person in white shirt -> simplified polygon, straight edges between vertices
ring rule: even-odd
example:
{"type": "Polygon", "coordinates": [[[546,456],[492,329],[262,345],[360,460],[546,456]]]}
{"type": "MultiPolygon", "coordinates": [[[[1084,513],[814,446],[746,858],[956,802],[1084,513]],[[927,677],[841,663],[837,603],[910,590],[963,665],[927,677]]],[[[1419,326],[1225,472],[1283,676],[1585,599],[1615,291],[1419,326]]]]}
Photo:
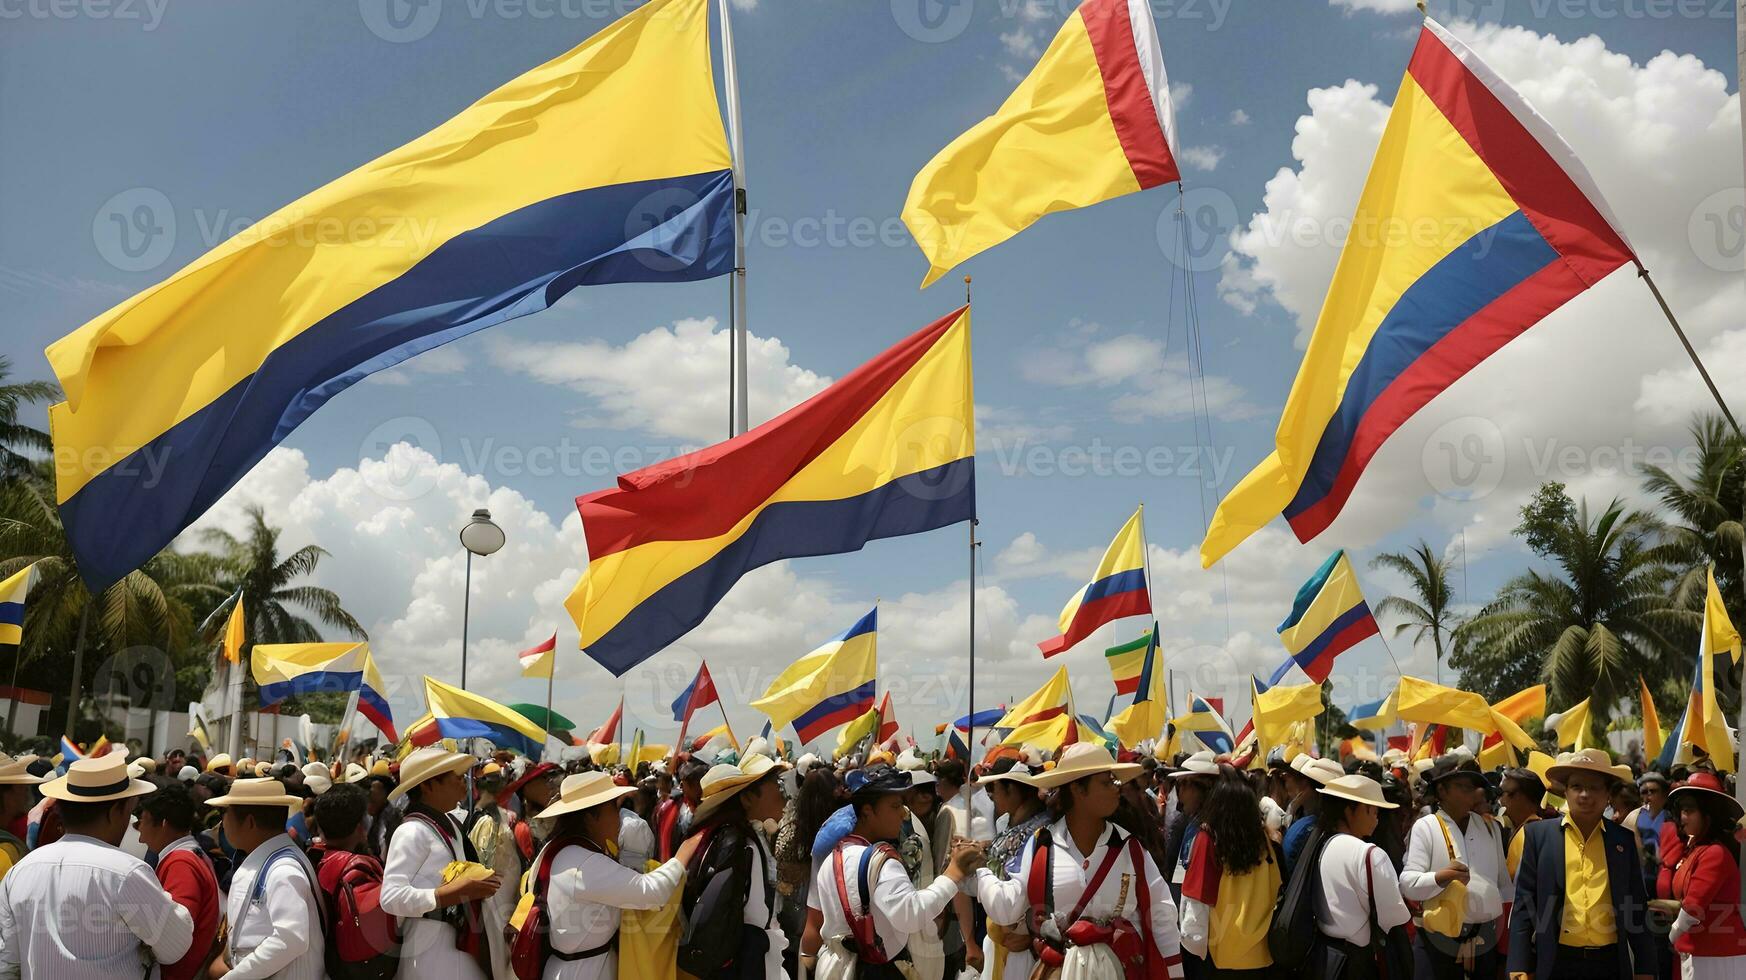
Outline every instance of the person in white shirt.
{"type": "MultiPolygon", "coordinates": [[[[788,764],[753,753],[736,765],[718,764],[708,769],[700,784],[702,796],[696,810],[692,840],[708,839],[708,844],[697,866],[701,876],[740,866],[739,851],[750,851],[750,860],[743,865],[751,869],[753,880],[748,883],[741,922],[752,930],[764,932],[762,970],[753,969],[749,964],[736,964],[734,976],[744,977],[762,974],[767,980],[783,980],[783,956],[788,942],[776,916],[776,865],[764,836],[779,824],[785,803],[779,781],[788,764]]],[[[693,882],[692,894],[708,885],[706,877],[693,882]]]]}
{"type": "Polygon", "coordinates": [[[647,869],[647,862],[656,856],[657,842],[653,828],[630,804],[635,792],[626,795],[620,803],[622,812],[619,839],[618,860],[620,864],[629,869],[640,873],[647,869]]]}
{"type": "Polygon", "coordinates": [[[511,816],[501,806],[504,772],[497,762],[487,762],[477,770],[474,780],[477,802],[473,810],[461,820],[480,863],[494,871],[502,883],[497,893],[481,905],[494,976],[498,980],[515,980],[510,960],[506,929],[517,903],[521,864],[509,822],[511,816]]]}
{"type": "Polygon", "coordinates": [[[1379,975],[1369,947],[1373,920],[1386,930],[1405,924],[1411,915],[1402,897],[1395,871],[1385,852],[1365,839],[1375,833],[1381,810],[1398,806],[1385,800],[1381,786],[1368,777],[1351,773],[1321,785],[1322,807],[1318,819],[1327,839],[1317,864],[1322,886],[1315,899],[1315,916],[1322,939],[1308,973],[1323,980],[1371,980],[1379,975]]]}
{"type": "Polygon", "coordinates": [[[980,845],[958,839],[951,844],[951,859],[943,873],[925,888],[917,891],[891,843],[901,834],[905,814],[904,795],[912,786],[912,776],[885,764],[849,771],[845,781],[856,822],[851,832],[837,842],[820,866],[808,898],[808,909],[819,913],[817,926],[810,919],[802,941],[801,964],[817,980],[879,980],[903,975],[898,964],[907,958],[908,937],[935,921],[955,895],[970,869],[984,860],[980,845]],[[869,886],[862,891],[863,869],[869,886]]]}
{"type": "Polygon", "coordinates": [[[1453,754],[1439,759],[1424,778],[1438,807],[1415,822],[1411,830],[1400,876],[1402,897],[1425,905],[1425,927],[1418,930],[1418,938],[1437,978],[1495,977],[1499,969],[1497,949],[1505,896],[1513,896],[1502,829],[1483,809],[1487,800],[1485,777],[1472,758],[1453,754]],[[1430,903],[1460,901],[1458,931],[1452,937],[1434,927],[1444,914],[1434,914],[1430,903]]]}
{"type": "Polygon", "coordinates": [[[53,980],[101,980],[158,975],[156,962],[176,962],[187,953],[195,928],[190,914],[164,891],[148,865],[118,848],[129,827],[136,798],[156,791],[151,783],[130,777],[124,759],[118,755],[75,761],[64,776],[43,784],[40,791],[55,802],[66,829],[62,839],[27,853],[0,882],[0,978],[49,978],[53,980]]]}
{"type": "Polygon", "coordinates": [[[619,800],[635,791],[635,787],[617,786],[607,773],[596,771],[568,775],[562,782],[558,798],[533,818],[547,827],[548,841],[535,858],[532,879],[537,881],[539,868],[549,859],[549,881],[545,902],[552,954],[544,966],[543,980],[611,980],[619,975],[617,943],[623,909],[657,909],[665,905],[684,880],[684,870],[696,851],[700,838],[692,837],[678,846],[675,856],[648,873],[637,873],[619,864],[608,852],[617,842],[622,814],[619,800]]]}
{"type": "Polygon", "coordinates": [[[225,950],[212,965],[210,976],[232,980],[279,978],[283,980],[325,980],[325,936],[317,892],[316,874],[300,847],[286,832],[287,815],[303,801],[286,793],[284,785],[274,778],[237,779],[226,795],[208,801],[208,805],[222,809],[225,838],[246,855],[233,874],[226,907],[227,939],[225,950]]]}
{"type": "Polygon", "coordinates": [[[476,860],[474,848],[448,813],[468,792],[463,774],[473,765],[474,757],[432,745],[414,751],[401,763],[400,782],[389,795],[389,802],[410,796],[403,820],[389,840],[380,897],[381,909],[401,920],[402,942],[398,980],[485,980],[489,949],[484,933],[481,903],[497,893],[502,883],[496,873],[481,879],[459,877],[445,883],[442,872],[453,861],[476,860]]]}
{"type": "Polygon", "coordinates": [[[1030,779],[1040,789],[1056,789],[1050,811],[1053,822],[1027,843],[1017,872],[1004,881],[984,867],[977,872],[974,888],[991,921],[1007,926],[1028,920],[1040,963],[1076,980],[1121,980],[1126,974],[1122,959],[1112,944],[1127,931],[1115,929],[1115,919],[1129,920],[1150,949],[1141,949],[1150,967],[1176,980],[1184,976],[1177,909],[1163,875],[1133,832],[1112,822],[1121,801],[1120,782],[1138,773],[1138,764],[1117,763],[1103,746],[1091,742],[1067,746],[1054,768],[1030,779]],[[1043,915],[1032,910],[1032,874],[1052,914],[1043,915]]]}

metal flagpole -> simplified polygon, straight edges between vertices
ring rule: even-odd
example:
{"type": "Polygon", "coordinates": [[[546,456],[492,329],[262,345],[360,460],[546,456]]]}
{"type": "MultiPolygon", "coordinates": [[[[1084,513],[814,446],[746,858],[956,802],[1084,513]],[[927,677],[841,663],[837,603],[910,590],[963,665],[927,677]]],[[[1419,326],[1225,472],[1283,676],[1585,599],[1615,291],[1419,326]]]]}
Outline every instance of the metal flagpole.
{"type": "Polygon", "coordinates": [[[747,382],[747,341],[745,220],[747,212],[744,154],[737,72],[731,24],[729,0],[718,0],[728,125],[732,154],[732,173],[734,185],[734,232],[735,244],[730,311],[730,351],[733,362],[730,377],[730,392],[733,436],[743,433],[748,429],[749,406],[747,382]]]}
{"type": "MultiPolygon", "coordinates": [[[[973,763],[971,746],[974,738],[975,700],[975,657],[976,553],[977,543],[976,539],[977,517],[971,516],[968,532],[969,586],[968,607],[969,649],[967,730],[965,740],[967,758],[963,760],[966,768],[966,780],[964,788],[965,822],[965,832],[967,836],[974,833],[971,797],[974,791],[969,781],[969,773],[973,763]]],[[[972,277],[967,274],[964,278],[966,311],[971,305],[971,291],[972,277]]]]}

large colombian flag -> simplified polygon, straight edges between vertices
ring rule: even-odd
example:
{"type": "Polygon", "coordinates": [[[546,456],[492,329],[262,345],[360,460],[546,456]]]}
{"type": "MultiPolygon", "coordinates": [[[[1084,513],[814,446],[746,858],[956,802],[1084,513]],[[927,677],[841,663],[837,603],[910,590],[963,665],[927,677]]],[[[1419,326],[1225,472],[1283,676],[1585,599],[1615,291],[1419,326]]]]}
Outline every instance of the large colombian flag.
{"type": "Polygon", "coordinates": [[[901,216],[930,263],[924,287],[964,260],[1017,234],[1045,214],[1086,206],[1181,179],[1174,153],[1176,131],[1163,58],[1148,0],[1084,0],[1068,18],[1034,68],[997,110],[948,144],[914,177],[901,216]]]}
{"type": "Polygon", "coordinates": [[[456,739],[485,738],[500,748],[516,750],[536,759],[543,750],[547,733],[528,718],[501,704],[426,676],[426,697],[429,714],[413,725],[407,736],[410,745],[429,745],[446,738],[456,739]]]}
{"type": "Polygon", "coordinates": [[[833,728],[847,724],[874,708],[877,665],[877,611],[876,607],[847,629],[783,670],[762,696],[749,704],[768,716],[774,730],[793,723],[800,743],[808,742],[833,728]]]}
{"type": "Polygon", "coordinates": [[[1373,455],[1393,432],[1425,404],[1526,329],[1634,257],[1587,172],[1569,147],[1518,93],[1440,25],[1426,19],[1359,202],[1353,224],[1277,430],[1275,451],[1238,484],[1218,507],[1200,551],[1207,567],[1282,512],[1300,541],[1310,541],[1335,519],[1373,455]]]}
{"type": "Polygon", "coordinates": [[[320,692],[358,692],[358,711],[391,741],[398,741],[390,707],[384,695],[385,687],[366,642],[349,642],[255,645],[251,652],[251,673],[258,687],[260,705],[265,709],[292,696],[320,692]]]}
{"type": "Polygon", "coordinates": [[[546,307],[575,286],[600,283],[685,281],[726,274],[732,266],[732,176],[710,65],[706,0],[651,0],[565,54],[506,83],[434,130],[308,194],[219,245],[162,282],[120,304],[48,347],[47,356],[67,396],[50,411],[57,463],[59,507],[82,575],[94,590],[112,583],[156,553],[314,411],[359,379],[459,337],[546,307]]]}
{"type": "Polygon", "coordinates": [[[781,559],[857,551],[869,541],[939,528],[974,517],[974,426],[968,306],[918,331],[796,407],[734,439],[621,476],[616,487],[577,498],[590,562],[566,603],[588,655],[619,676],[699,624],[742,574],[781,559]]]}
{"type": "Polygon", "coordinates": [[[1058,621],[1061,634],[1038,644],[1045,658],[1061,653],[1086,638],[1099,627],[1116,619],[1152,612],[1146,577],[1146,561],[1142,506],[1130,518],[1107,548],[1090,582],[1076,593],[1063,608],[1058,621]]]}
{"type": "Polygon", "coordinates": [[[1356,576],[1344,551],[1338,549],[1303,585],[1295,597],[1292,609],[1276,630],[1290,657],[1271,678],[1271,683],[1278,684],[1293,662],[1316,683],[1326,681],[1336,656],[1363,640],[1378,633],[1378,625],[1360,589],[1356,576]]]}

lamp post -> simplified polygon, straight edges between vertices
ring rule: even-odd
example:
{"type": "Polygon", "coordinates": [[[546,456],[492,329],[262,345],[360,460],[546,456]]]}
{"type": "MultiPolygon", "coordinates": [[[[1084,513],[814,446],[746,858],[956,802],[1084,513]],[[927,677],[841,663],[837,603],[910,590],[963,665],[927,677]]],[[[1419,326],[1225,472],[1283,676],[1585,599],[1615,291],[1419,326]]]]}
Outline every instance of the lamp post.
{"type": "Polygon", "coordinates": [[[467,552],[464,596],[463,603],[463,626],[460,686],[465,690],[466,678],[468,635],[468,622],[470,610],[470,590],[471,562],[474,555],[488,556],[499,550],[506,541],[503,530],[493,522],[487,509],[481,508],[475,510],[470,521],[459,532],[460,541],[467,552]]]}

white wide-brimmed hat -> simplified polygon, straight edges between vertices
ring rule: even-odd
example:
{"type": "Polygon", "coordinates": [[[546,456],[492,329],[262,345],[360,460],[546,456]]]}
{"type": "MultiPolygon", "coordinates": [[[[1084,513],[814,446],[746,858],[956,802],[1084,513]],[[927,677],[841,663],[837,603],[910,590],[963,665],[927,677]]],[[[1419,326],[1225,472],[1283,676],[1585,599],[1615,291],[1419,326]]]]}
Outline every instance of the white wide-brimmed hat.
{"type": "Polygon", "coordinates": [[[979,784],[985,786],[991,782],[1010,781],[1036,787],[1036,775],[1030,767],[1021,761],[1016,763],[1007,770],[1000,772],[992,772],[979,777],[979,784]]]}
{"type": "Polygon", "coordinates": [[[209,800],[207,805],[216,807],[233,806],[268,806],[301,807],[303,800],[287,793],[283,784],[276,779],[264,777],[239,779],[232,783],[227,794],[209,800]]]}
{"type": "Polygon", "coordinates": [[[1111,773],[1118,780],[1130,779],[1142,769],[1141,765],[1133,763],[1118,763],[1104,746],[1095,743],[1079,742],[1067,747],[1052,770],[1033,777],[1033,784],[1042,789],[1054,788],[1085,777],[1101,773],[1111,773]]]}
{"type": "Polygon", "coordinates": [[[1579,772],[1591,772],[1605,777],[1612,782],[1629,781],[1629,769],[1625,767],[1615,767],[1605,750],[1595,748],[1586,748],[1571,753],[1566,757],[1561,755],[1557,763],[1548,769],[1547,777],[1550,782],[1565,784],[1570,775],[1579,772]]]}
{"type": "Polygon", "coordinates": [[[369,770],[357,763],[351,763],[346,766],[344,773],[343,781],[349,784],[362,782],[370,776],[369,770]]]}
{"type": "Polygon", "coordinates": [[[569,813],[582,811],[601,804],[617,800],[638,790],[633,786],[619,786],[611,775],[603,771],[596,770],[567,775],[561,784],[558,798],[533,818],[539,820],[547,820],[569,813]]]}
{"type": "Polygon", "coordinates": [[[1343,768],[1331,760],[1300,755],[1292,760],[1293,769],[1321,785],[1325,785],[1345,774],[1343,768]]]}
{"type": "Polygon", "coordinates": [[[1179,768],[1169,773],[1169,778],[1175,779],[1199,776],[1219,776],[1220,768],[1212,751],[1204,750],[1188,756],[1181,764],[1179,768]]]}
{"type": "Polygon", "coordinates": [[[65,775],[42,784],[40,788],[45,797],[76,803],[109,802],[156,792],[157,787],[151,783],[131,776],[123,754],[110,754],[101,757],[77,760],[70,765],[65,775]]]}
{"type": "Polygon", "coordinates": [[[455,772],[463,772],[470,768],[475,760],[470,754],[454,752],[433,745],[416,749],[401,762],[398,785],[390,793],[390,799],[398,799],[414,787],[433,778],[455,772]]]}
{"type": "Polygon", "coordinates": [[[28,784],[33,785],[43,783],[47,777],[31,775],[27,768],[39,758],[31,753],[15,759],[0,753],[0,785],[28,784]]]}
{"type": "Polygon", "coordinates": [[[1398,804],[1385,800],[1382,788],[1379,783],[1369,777],[1358,774],[1347,774],[1332,780],[1319,788],[1318,792],[1328,796],[1371,805],[1386,809],[1396,809],[1398,804]]]}
{"type": "Polygon", "coordinates": [[[693,827],[711,816],[728,800],[772,771],[782,771],[789,768],[787,764],[762,755],[749,755],[737,765],[721,764],[712,767],[702,778],[701,785],[703,795],[693,817],[693,827]]]}

